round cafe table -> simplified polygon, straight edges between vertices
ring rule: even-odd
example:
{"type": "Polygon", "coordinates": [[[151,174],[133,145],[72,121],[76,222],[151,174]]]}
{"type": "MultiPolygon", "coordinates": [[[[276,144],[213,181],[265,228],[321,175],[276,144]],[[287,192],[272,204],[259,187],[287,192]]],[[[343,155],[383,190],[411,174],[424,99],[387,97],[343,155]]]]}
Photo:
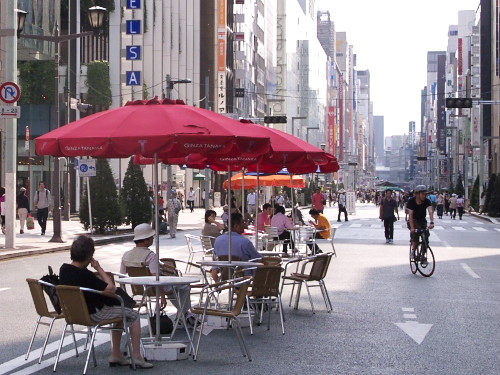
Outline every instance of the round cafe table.
{"type": "MultiPolygon", "coordinates": [[[[146,296],[148,286],[149,287],[155,287],[157,296],[159,299],[160,291],[159,292],[160,287],[172,287],[174,291],[177,300],[180,306],[173,324],[173,330],[170,337],[170,341],[172,339],[175,333],[179,320],[183,321],[185,330],[189,340],[192,349],[194,352],[194,345],[186,323],[184,315],[182,314],[183,302],[180,298],[178,290],[178,287],[199,282],[199,277],[185,276],[180,277],[174,276],[159,276],[158,281],[156,276],[140,276],[138,277],[124,277],[117,280],[120,283],[134,285],[140,285],[144,286],[144,294],[141,303],[142,304],[146,296]]],[[[156,333],[154,339],[154,343],[161,345],[160,319],[156,318],[156,333]]],[[[159,304],[157,304],[157,309],[156,314],[159,315],[159,304]]]]}

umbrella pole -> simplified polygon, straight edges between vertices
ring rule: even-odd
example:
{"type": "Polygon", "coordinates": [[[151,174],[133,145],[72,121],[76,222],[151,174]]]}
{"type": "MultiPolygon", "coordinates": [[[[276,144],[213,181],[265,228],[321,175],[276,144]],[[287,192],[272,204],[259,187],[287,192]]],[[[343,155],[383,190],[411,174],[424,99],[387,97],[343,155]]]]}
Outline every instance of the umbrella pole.
{"type": "Polygon", "coordinates": [[[232,169],[230,165],[228,167],[228,176],[229,184],[228,188],[229,206],[228,228],[229,233],[228,250],[228,261],[231,262],[232,248],[232,227],[231,229],[232,223],[231,217],[232,213],[231,211],[232,209],[231,199],[232,185],[231,181],[232,179],[232,169]]]}
{"type": "MultiPolygon", "coordinates": [[[[255,224],[255,241],[256,249],[258,246],[258,224],[259,214],[260,194],[260,166],[261,165],[257,164],[257,190],[256,197],[255,224]]],[[[257,251],[259,251],[258,248],[257,251]]]]}
{"type": "Polygon", "coordinates": [[[292,215],[292,224],[295,225],[295,217],[294,208],[295,210],[294,203],[294,189],[293,178],[293,174],[290,174],[290,178],[291,194],[292,215]]]}
{"type": "MultiPolygon", "coordinates": [[[[159,220],[157,212],[158,212],[158,157],[157,153],[154,154],[153,175],[153,183],[154,203],[153,218],[155,225],[155,244],[157,259],[157,266],[156,281],[159,281],[160,273],[160,269],[159,236],[159,220]]],[[[156,296],[156,318],[155,322],[156,326],[156,335],[155,335],[157,343],[161,341],[160,322],[160,287],[158,284],[155,288],[156,296]]]]}
{"type": "Polygon", "coordinates": [[[245,168],[243,168],[242,171],[242,175],[243,177],[241,187],[241,202],[242,212],[243,220],[245,217],[246,208],[245,205],[246,201],[245,192],[245,168]]]}

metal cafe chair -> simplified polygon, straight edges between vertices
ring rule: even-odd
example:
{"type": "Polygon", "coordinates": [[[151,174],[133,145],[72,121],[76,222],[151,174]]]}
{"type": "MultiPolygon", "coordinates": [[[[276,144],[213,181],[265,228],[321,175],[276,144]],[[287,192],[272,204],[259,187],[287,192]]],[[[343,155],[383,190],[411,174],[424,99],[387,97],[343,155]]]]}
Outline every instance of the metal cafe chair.
{"type": "MultiPolygon", "coordinates": [[[[49,327],[39,358],[38,363],[41,363],[52,329],[53,325],[55,321],[64,318],[64,314],[56,311],[49,311],[42,285],[55,289],[55,285],[39,280],[28,278],[26,280],[28,284],[36,311],[39,316],[36,322],[32,337],[24,360],[28,360],[39,326],[42,325],[49,327]],[[48,322],[43,321],[44,318],[51,320],[48,322]]],[[[73,333],[73,339],[75,346],[76,356],[78,356],[78,352],[77,348],[76,339],[73,333]]]]}
{"type": "Polygon", "coordinates": [[[309,288],[314,287],[319,287],[320,289],[328,312],[332,312],[332,305],[324,282],[333,253],[323,253],[305,259],[292,260],[286,264],[285,269],[281,291],[285,285],[292,285],[292,289],[291,293],[289,306],[290,306],[296,284],[297,286],[297,291],[294,309],[298,309],[299,302],[302,285],[305,284],[313,314],[315,313],[314,307],[309,288]],[[294,272],[287,275],[287,269],[290,264],[298,263],[302,265],[300,272],[294,272]]]}
{"type": "Polygon", "coordinates": [[[318,245],[321,244],[330,244],[332,248],[332,251],[333,255],[337,256],[334,244],[334,240],[337,229],[338,228],[330,228],[331,233],[329,238],[325,239],[322,239],[316,238],[316,242],[318,245]]]}

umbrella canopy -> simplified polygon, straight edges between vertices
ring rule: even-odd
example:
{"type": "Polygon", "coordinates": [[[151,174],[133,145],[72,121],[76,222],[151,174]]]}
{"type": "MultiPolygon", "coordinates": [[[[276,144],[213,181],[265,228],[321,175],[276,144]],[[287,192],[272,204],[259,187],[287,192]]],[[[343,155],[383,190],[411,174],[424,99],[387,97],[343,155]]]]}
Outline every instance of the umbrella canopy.
{"type": "MultiPolygon", "coordinates": [[[[276,175],[260,176],[260,186],[283,186],[292,187],[292,181],[294,188],[300,188],[305,187],[306,183],[304,178],[296,175],[292,176],[288,175],[276,175]]],[[[252,175],[243,175],[243,173],[238,173],[232,177],[231,182],[233,188],[238,189],[242,187],[244,179],[244,185],[246,189],[254,188],[258,187],[257,181],[257,177],[252,175]]],[[[224,188],[227,189],[229,184],[229,180],[226,180],[223,185],[224,188]]]]}
{"type": "MultiPolygon", "coordinates": [[[[270,127],[261,127],[259,134],[267,136],[271,139],[272,152],[267,154],[257,162],[248,164],[248,171],[257,171],[265,173],[275,173],[286,167],[291,174],[303,174],[316,172],[319,165],[322,173],[338,172],[339,166],[335,157],[299,138],[292,135],[270,127]]],[[[253,125],[252,121],[246,120],[239,120],[247,125],[253,125]]]]}
{"type": "Polygon", "coordinates": [[[72,157],[89,156],[100,158],[122,158],[137,154],[151,158],[156,154],[167,164],[171,160],[179,163],[184,160],[194,164],[205,165],[213,162],[217,164],[223,158],[225,167],[232,165],[239,167],[250,162],[257,162],[259,156],[270,150],[269,136],[260,134],[261,125],[243,126],[237,121],[208,110],[185,105],[180,101],[151,99],[128,102],[125,106],[94,114],[54,130],[35,139],[37,155],[68,156],[72,157]]]}

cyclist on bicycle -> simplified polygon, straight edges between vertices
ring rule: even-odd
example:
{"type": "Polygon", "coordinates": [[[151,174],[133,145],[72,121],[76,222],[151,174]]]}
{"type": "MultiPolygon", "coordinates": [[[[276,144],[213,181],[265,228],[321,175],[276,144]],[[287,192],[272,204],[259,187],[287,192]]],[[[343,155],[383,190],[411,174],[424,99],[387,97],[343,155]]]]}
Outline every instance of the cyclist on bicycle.
{"type": "Polygon", "coordinates": [[[428,193],[425,185],[417,185],[414,190],[414,196],[408,200],[406,207],[408,215],[408,227],[410,230],[410,239],[412,246],[412,255],[414,255],[418,242],[418,235],[415,233],[417,229],[423,229],[428,243],[429,232],[425,229],[430,229],[434,228],[434,214],[431,201],[426,197],[428,193]],[[428,227],[426,217],[427,211],[428,209],[430,220],[429,226],[428,227]]]}

